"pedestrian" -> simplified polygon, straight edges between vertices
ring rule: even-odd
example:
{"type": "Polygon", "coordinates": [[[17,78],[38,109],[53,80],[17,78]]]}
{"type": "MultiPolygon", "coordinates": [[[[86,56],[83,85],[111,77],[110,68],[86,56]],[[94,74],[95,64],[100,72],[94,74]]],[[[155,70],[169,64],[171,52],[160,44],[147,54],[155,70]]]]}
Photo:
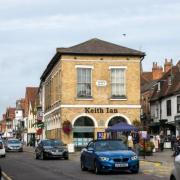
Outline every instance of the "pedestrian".
{"type": "Polygon", "coordinates": [[[174,151],[173,156],[177,156],[180,152],[180,137],[178,135],[174,144],[174,151]]]}
{"type": "Polygon", "coordinates": [[[132,135],[130,135],[132,134],[128,135],[128,147],[129,149],[133,149],[133,144],[132,135]]]}
{"type": "Polygon", "coordinates": [[[162,152],[164,149],[164,145],[165,139],[164,134],[160,134],[160,151],[162,152]]]}
{"type": "Polygon", "coordinates": [[[177,136],[173,135],[171,137],[171,148],[173,152],[174,150],[174,145],[176,141],[176,137],[177,136]]]}
{"type": "Polygon", "coordinates": [[[137,155],[138,156],[139,156],[139,152],[140,148],[139,143],[139,133],[137,132],[132,132],[132,137],[134,149],[137,155]]]}

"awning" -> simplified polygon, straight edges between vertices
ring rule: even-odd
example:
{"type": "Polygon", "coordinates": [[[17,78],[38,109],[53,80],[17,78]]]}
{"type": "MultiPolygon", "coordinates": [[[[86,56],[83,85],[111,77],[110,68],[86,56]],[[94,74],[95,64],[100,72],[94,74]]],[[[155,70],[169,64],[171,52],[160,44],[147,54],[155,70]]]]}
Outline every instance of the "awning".
{"type": "Polygon", "coordinates": [[[106,132],[125,132],[138,131],[138,128],[132,125],[125,123],[121,123],[123,122],[116,124],[106,129],[106,132]]]}

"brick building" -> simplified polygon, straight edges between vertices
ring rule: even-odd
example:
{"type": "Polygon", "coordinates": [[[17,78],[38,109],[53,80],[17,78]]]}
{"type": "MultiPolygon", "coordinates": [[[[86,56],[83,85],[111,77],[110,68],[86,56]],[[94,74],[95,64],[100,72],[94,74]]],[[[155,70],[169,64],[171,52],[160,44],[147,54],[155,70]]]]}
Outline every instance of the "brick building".
{"type": "Polygon", "coordinates": [[[55,55],[50,62],[41,77],[41,84],[40,88],[42,93],[42,100],[44,103],[43,112],[44,110],[44,119],[46,126],[45,130],[47,138],[60,138],[66,143],[74,143],[76,147],[86,145],[89,140],[97,137],[97,132],[104,132],[107,127],[120,122],[125,122],[131,124],[135,120],[140,120],[140,72],[141,62],[145,55],[143,52],[138,51],[97,39],[92,39],[86,42],[67,48],[58,48],[55,55]]]}

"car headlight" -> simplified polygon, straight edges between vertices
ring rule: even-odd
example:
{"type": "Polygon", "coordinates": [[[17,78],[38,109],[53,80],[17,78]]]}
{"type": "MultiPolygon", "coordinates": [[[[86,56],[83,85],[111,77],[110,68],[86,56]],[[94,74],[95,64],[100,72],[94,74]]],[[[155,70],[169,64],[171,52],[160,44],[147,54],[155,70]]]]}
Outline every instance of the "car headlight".
{"type": "Polygon", "coordinates": [[[100,157],[98,158],[102,161],[109,161],[111,159],[107,157],[100,157]]]}
{"type": "Polygon", "coordinates": [[[135,155],[131,157],[131,160],[137,160],[139,158],[135,155]]]}

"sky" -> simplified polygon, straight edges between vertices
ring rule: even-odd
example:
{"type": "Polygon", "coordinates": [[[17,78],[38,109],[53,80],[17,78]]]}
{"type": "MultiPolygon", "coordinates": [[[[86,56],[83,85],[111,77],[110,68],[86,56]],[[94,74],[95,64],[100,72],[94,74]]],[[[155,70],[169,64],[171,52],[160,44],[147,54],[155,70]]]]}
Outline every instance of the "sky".
{"type": "Polygon", "coordinates": [[[47,65],[55,53],[57,47],[68,47],[83,42],[92,38],[98,38],[127,47],[145,52],[146,56],[143,61],[143,71],[150,71],[152,67],[152,62],[158,62],[159,65],[163,65],[165,58],[172,59],[175,65],[180,58],[180,1],[178,0],[98,0],[0,0],[0,120],[7,107],[14,106],[17,99],[24,98],[26,86],[39,86],[41,76],[47,65]]]}

